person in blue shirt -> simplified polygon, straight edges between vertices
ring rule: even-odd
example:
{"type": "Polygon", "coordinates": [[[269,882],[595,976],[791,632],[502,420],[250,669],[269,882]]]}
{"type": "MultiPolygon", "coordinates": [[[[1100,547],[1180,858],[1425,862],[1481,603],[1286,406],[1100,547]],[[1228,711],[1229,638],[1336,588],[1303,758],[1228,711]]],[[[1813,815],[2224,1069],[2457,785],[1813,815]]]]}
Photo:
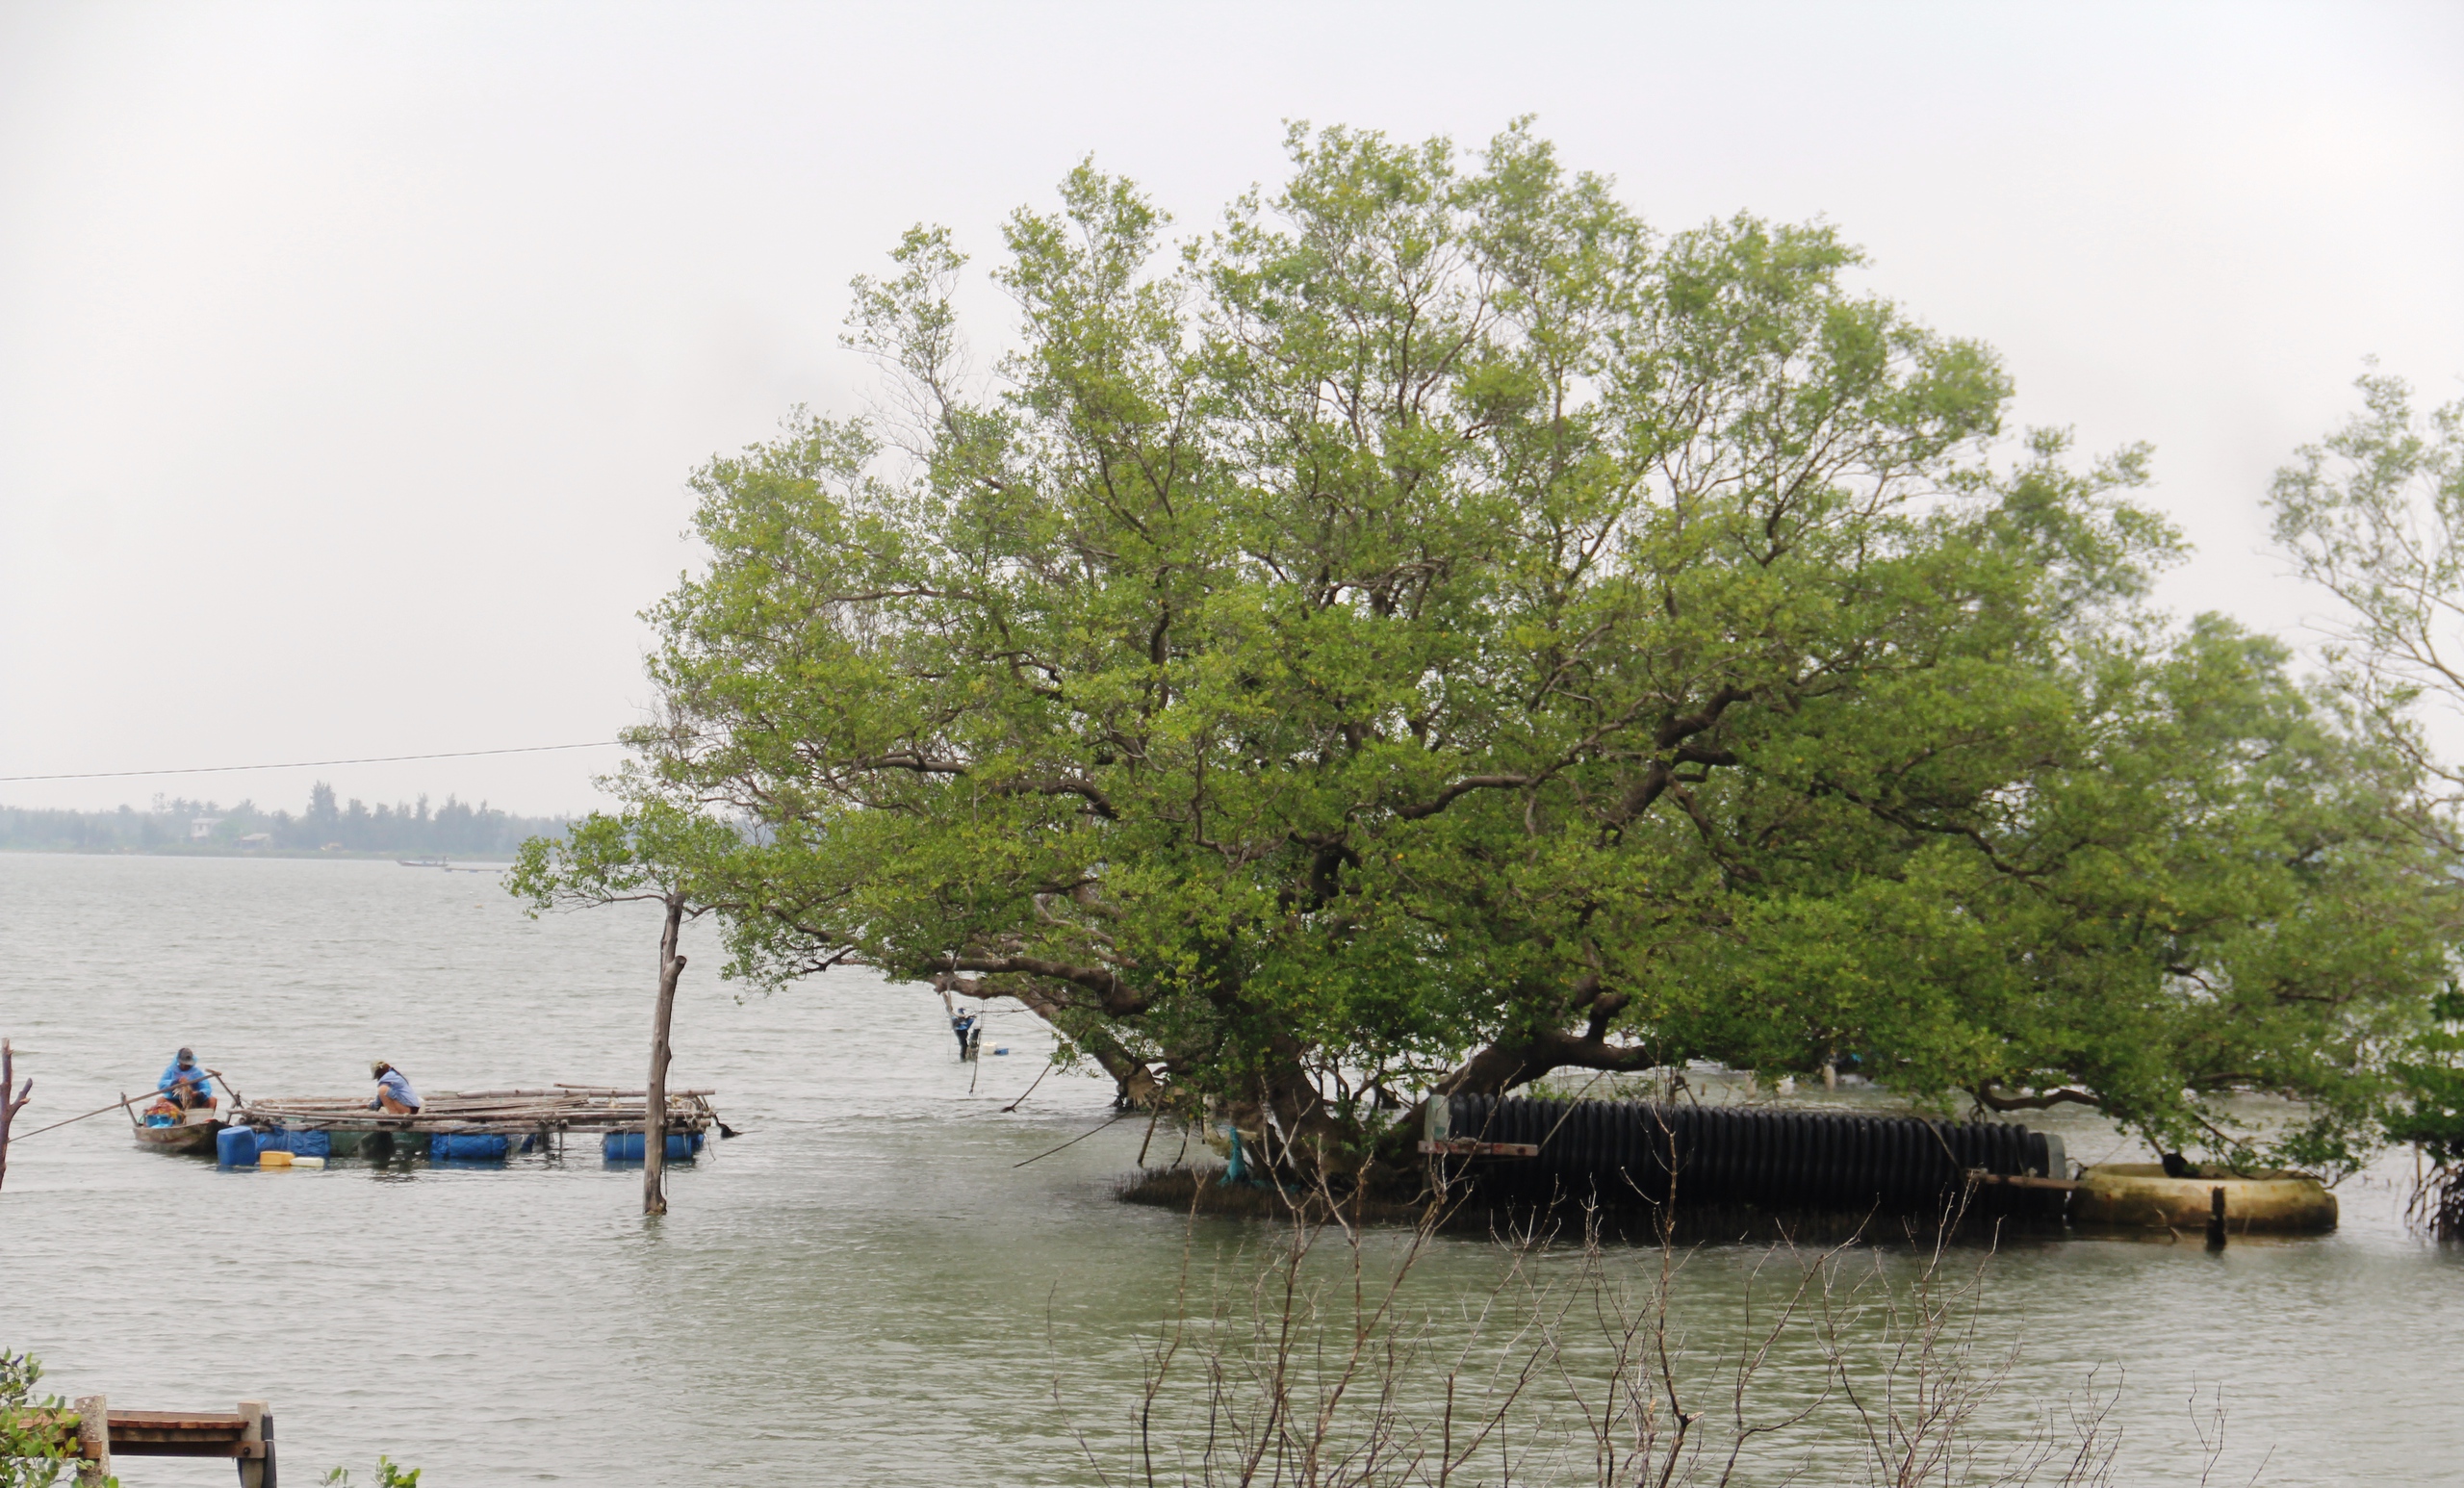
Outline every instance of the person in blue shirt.
{"type": "Polygon", "coordinates": [[[179,1109],[209,1107],[215,1103],[211,1090],[213,1081],[210,1073],[197,1065],[192,1049],[182,1046],[158,1080],[157,1091],[163,1100],[179,1109]]]}
{"type": "Polygon", "coordinates": [[[370,1109],[399,1115],[417,1114],[422,1104],[421,1098],[404,1076],[386,1062],[379,1060],[372,1063],[372,1072],[378,1082],[377,1095],[370,1104],[370,1109]]]}

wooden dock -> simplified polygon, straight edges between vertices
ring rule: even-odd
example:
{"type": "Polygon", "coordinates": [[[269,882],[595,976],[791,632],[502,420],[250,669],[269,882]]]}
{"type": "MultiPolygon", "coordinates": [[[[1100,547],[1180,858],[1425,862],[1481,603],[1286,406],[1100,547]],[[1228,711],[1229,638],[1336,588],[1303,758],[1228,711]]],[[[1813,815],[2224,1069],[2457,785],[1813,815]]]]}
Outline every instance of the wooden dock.
{"type": "MultiPolygon", "coordinates": [[[[428,1094],[419,1112],[406,1115],[372,1110],[367,1098],[335,1096],[283,1097],[244,1102],[232,1109],[231,1121],[263,1130],[433,1135],[477,1134],[559,1139],[571,1133],[637,1133],[645,1130],[648,1115],[647,1093],[644,1090],[560,1084],[543,1088],[428,1094]]],[[[708,1099],[716,1090],[682,1090],[667,1091],[665,1128],[671,1134],[702,1134],[718,1124],[708,1099]]]]}
{"type": "Polygon", "coordinates": [[[112,1475],[115,1456],[199,1456],[236,1459],[242,1488],[278,1488],[272,1410],[266,1401],[243,1401],[233,1413],[168,1412],[112,1409],[104,1396],[79,1398],[68,1412],[39,1413],[27,1424],[38,1428],[48,1425],[57,1449],[73,1452],[79,1484],[100,1484],[112,1475]]]}

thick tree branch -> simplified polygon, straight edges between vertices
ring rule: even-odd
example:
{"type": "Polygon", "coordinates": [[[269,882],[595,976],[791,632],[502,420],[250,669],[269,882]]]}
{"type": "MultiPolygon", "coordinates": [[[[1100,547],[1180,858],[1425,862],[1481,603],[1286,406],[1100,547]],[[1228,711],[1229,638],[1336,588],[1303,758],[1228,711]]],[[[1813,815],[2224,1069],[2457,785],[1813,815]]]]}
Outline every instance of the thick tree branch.
{"type": "Polygon", "coordinates": [[[1403,820],[1416,820],[1438,814],[1462,796],[1476,790],[1522,788],[1535,783],[1534,778],[1522,775],[1496,774],[1467,777],[1449,785],[1428,801],[1396,808],[1395,815],[1403,820]]]}
{"type": "Polygon", "coordinates": [[[1065,983],[1093,991],[1103,1012],[1112,1016],[1126,1016],[1144,1012],[1149,1005],[1148,997],[1126,985],[1110,967],[1074,964],[1031,955],[953,955],[941,962],[947,970],[987,975],[1028,975],[1065,983]]]}
{"type": "Polygon", "coordinates": [[[1076,777],[1056,777],[1048,779],[1008,782],[991,788],[994,794],[1075,795],[1087,801],[1091,813],[1108,820],[1119,820],[1118,812],[1107,795],[1091,782],[1076,777]]]}

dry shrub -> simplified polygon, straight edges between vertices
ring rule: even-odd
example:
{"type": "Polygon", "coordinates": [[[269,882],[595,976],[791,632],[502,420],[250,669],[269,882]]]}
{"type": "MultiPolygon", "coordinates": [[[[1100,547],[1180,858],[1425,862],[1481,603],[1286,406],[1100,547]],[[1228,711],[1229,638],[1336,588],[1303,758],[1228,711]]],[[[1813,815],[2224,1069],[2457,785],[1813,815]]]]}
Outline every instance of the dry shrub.
{"type": "MultiPolygon", "coordinates": [[[[2006,1398],[2019,1344],[1990,1326],[1982,1304],[1991,1247],[1919,1246],[1907,1278],[1908,1253],[1852,1242],[1815,1251],[1775,1244],[1755,1265],[1738,1327],[1705,1345],[1681,1315],[1678,1279],[1701,1255],[1668,1238],[1642,1251],[1604,1244],[1596,1223],[1497,1235],[1494,1283],[1440,1298],[1411,1281],[1450,1216],[1434,1204],[1407,1230],[1373,1231],[1323,1192],[1283,1198],[1270,1239],[1238,1251],[1194,1306],[1188,1263],[1173,1314],[1149,1342],[1130,1461],[1078,1437],[1099,1480],[1114,1483],[1370,1488],[1530,1484],[1696,1485],[1793,1482],[1907,1485],[2097,1485],[2110,1483],[2118,1432],[2107,1421],[2118,1394],[2088,1375],[2072,1397],[2047,1412],[2006,1398]],[[1784,1345],[1800,1364],[1784,1380],[1773,1367],[1784,1345]]],[[[1056,1375],[1054,1396],[1065,1418],[1073,1406],[1056,1375]]]]}

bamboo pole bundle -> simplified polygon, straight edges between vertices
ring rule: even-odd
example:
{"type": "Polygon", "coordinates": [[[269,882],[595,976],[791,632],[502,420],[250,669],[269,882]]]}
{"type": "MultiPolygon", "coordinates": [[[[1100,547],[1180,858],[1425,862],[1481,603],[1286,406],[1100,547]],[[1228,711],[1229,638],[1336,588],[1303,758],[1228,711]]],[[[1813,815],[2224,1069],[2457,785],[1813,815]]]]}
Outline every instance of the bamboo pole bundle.
{"type": "MultiPolygon", "coordinates": [[[[252,1125],[419,1133],[518,1132],[579,1130],[630,1131],[645,1129],[650,1115],[645,1091],[619,1088],[562,1085],[549,1088],[470,1092],[443,1091],[429,1096],[417,1114],[372,1111],[363,1099],[332,1096],[276,1097],[236,1106],[233,1118],[252,1125]]],[[[665,1124],[683,1132],[706,1131],[716,1120],[706,1098],[714,1090],[673,1091],[665,1104],[665,1124]]]]}

